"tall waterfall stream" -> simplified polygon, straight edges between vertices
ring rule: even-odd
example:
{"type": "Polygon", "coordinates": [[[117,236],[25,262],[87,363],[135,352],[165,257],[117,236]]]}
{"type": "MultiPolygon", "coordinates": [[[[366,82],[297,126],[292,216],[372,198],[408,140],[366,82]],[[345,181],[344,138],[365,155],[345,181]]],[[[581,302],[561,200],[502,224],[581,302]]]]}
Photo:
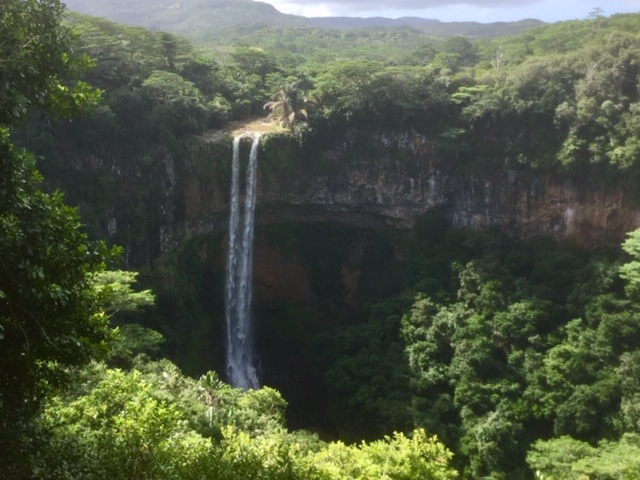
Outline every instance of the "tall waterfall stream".
{"type": "Polygon", "coordinates": [[[254,134],[247,168],[243,210],[240,205],[240,143],[243,136],[234,137],[233,146],[228,253],[226,271],[225,298],[225,310],[227,325],[227,350],[226,365],[229,383],[234,387],[245,389],[259,389],[258,371],[255,362],[251,317],[253,250],[254,221],[257,160],[260,135],[254,134]]]}

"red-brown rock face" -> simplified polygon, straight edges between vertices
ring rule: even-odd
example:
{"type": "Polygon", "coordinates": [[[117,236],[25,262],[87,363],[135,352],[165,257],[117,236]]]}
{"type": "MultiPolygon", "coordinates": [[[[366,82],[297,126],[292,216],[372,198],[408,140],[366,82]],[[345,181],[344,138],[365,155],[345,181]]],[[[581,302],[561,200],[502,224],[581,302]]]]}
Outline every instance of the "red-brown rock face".
{"type": "MultiPolygon", "coordinates": [[[[256,224],[328,221],[345,223],[360,227],[386,227],[411,229],[418,217],[437,207],[455,227],[478,229],[498,227],[512,236],[523,239],[543,235],[560,240],[569,239],[587,245],[622,242],[626,232],[640,227],[640,210],[625,191],[596,187],[578,187],[571,180],[555,178],[551,175],[510,169],[484,174],[461,172],[453,165],[435,157],[429,140],[420,134],[373,136],[374,159],[362,153],[354,154],[354,138],[322,152],[323,161],[334,166],[330,172],[319,172],[309,166],[306,158],[292,158],[293,165],[286,171],[271,164],[279,149],[287,150],[287,139],[278,139],[267,146],[268,151],[259,160],[259,170],[256,224]]],[[[212,166],[203,170],[212,174],[210,178],[202,177],[202,167],[183,179],[183,196],[179,201],[184,207],[175,224],[163,227],[163,245],[167,246],[186,236],[213,231],[224,231],[226,227],[228,179],[222,177],[231,158],[212,157],[212,166]]]]}

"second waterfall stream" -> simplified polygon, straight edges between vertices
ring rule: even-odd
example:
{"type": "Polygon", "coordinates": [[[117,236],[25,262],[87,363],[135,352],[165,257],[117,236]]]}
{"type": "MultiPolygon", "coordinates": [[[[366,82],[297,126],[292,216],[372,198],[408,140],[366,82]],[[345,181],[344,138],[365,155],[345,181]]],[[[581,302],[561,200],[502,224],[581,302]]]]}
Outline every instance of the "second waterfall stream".
{"type": "Polygon", "coordinates": [[[240,153],[241,140],[248,135],[234,137],[233,146],[228,253],[226,271],[225,296],[225,311],[227,326],[227,346],[226,366],[229,383],[234,387],[245,389],[259,389],[259,376],[255,361],[251,316],[254,219],[256,196],[257,164],[260,135],[254,133],[247,167],[244,194],[244,208],[240,204],[240,172],[241,168],[240,153]]]}

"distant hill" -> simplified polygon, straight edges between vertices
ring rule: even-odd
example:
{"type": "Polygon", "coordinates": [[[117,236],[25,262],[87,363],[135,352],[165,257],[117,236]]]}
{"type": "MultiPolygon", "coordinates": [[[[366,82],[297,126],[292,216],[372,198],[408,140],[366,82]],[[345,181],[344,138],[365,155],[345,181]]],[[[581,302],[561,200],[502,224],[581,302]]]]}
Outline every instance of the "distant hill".
{"type": "Polygon", "coordinates": [[[485,24],[474,22],[445,23],[438,20],[413,17],[391,19],[379,17],[367,18],[335,17],[309,18],[281,13],[272,5],[262,2],[250,0],[65,0],[68,8],[78,12],[106,18],[123,23],[141,26],[155,30],[164,30],[181,35],[197,43],[215,41],[229,36],[238,37],[233,32],[236,27],[245,28],[252,25],[258,28],[281,27],[303,27],[342,30],[378,27],[413,27],[429,35],[444,36],[460,35],[487,38],[516,33],[544,22],[532,19],[506,23],[502,22],[485,24]]]}
{"type": "Polygon", "coordinates": [[[412,27],[432,35],[445,36],[461,35],[475,37],[493,37],[518,33],[526,29],[544,24],[544,22],[534,19],[526,19],[515,22],[498,22],[485,24],[476,22],[444,22],[434,19],[428,19],[416,17],[405,17],[394,19],[379,17],[364,18],[342,17],[322,17],[306,19],[309,23],[316,27],[331,29],[349,29],[373,27],[383,27],[387,28],[402,27],[412,27]]]}
{"type": "Polygon", "coordinates": [[[351,17],[316,17],[312,18],[307,18],[308,23],[316,27],[332,29],[345,29],[375,27],[391,27],[408,26],[422,28],[442,24],[439,20],[416,17],[404,17],[397,19],[393,19],[382,17],[371,17],[367,18],[351,17]]]}
{"type": "Polygon", "coordinates": [[[235,26],[257,23],[278,26],[300,26],[305,24],[305,18],[281,13],[269,4],[250,0],[66,0],[66,4],[69,9],[82,13],[103,17],[122,23],[141,26],[151,29],[168,31],[196,39],[204,37],[208,34],[215,36],[215,32],[235,26]]]}

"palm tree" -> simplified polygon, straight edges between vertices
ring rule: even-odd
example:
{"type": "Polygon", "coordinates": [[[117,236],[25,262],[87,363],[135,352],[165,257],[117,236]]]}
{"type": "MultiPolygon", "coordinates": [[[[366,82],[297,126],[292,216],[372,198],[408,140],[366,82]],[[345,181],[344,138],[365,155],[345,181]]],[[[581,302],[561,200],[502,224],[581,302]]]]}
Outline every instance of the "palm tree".
{"type": "Polygon", "coordinates": [[[280,125],[292,131],[295,124],[308,118],[308,109],[312,104],[311,100],[302,95],[298,87],[298,82],[291,82],[281,86],[279,90],[271,97],[271,101],[264,104],[264,109],[270,109],[271,111],[269,118],[273,120],[280,125]]]}

